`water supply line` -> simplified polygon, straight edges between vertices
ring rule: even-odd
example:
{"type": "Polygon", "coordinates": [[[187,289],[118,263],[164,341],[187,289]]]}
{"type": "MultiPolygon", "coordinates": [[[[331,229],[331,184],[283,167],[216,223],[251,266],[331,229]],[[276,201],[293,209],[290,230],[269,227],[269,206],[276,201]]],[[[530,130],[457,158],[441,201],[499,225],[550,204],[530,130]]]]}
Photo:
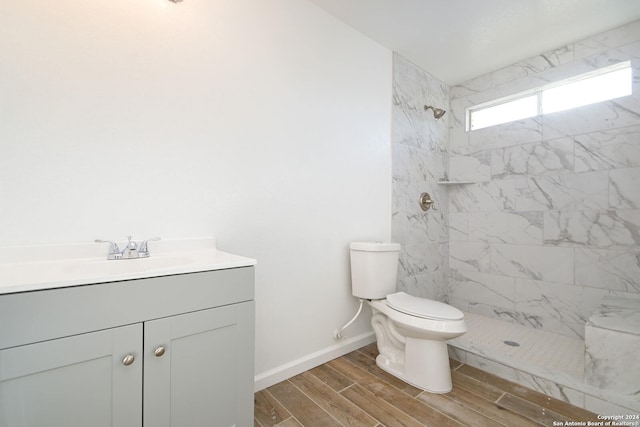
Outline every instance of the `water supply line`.
{"type": "Polygon", "coordinates": [[[354,322],[361,312],[364,304],[364,299],[359,299],[360,303],[360,305],[357,312],[353,318],[351,320],[338,330],[334,330],[334,339],[339,340],[344,339],[343,331],[354,322]]]}

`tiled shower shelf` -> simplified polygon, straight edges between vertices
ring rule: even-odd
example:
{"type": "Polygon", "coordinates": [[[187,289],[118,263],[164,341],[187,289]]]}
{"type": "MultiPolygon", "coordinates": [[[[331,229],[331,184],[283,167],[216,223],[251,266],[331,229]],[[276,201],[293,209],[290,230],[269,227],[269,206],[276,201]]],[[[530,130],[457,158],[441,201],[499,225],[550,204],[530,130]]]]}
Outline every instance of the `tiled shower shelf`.
{"type": "Polygon", "coordinates": [[[445,180],[444,180],[437,181],[437,184],[442,185],[457,185],[474,184],[477,182],[475,181],[457,181],[445,180]]]}

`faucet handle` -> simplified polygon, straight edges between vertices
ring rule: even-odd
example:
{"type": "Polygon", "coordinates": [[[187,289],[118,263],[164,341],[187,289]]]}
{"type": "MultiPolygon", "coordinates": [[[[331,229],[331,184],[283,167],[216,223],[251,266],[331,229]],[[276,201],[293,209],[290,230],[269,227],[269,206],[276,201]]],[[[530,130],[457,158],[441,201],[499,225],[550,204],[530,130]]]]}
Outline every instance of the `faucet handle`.
{"type": "Polygon", "coordinates": [[[148,242],[151,241],[157,241],[161,240],[161,237],[155,237],[153,238],[147,239],[141,242],[138,249],[139,253],[145,253],[147,257],[149,255],[148,246],[148,242]]]}
{"type": "Polygon", "coordinates": [[[95,242],[100,243],[108,243],[110,244],[109,251],[109,257],[119,256],[120,254],[120,250],[116,242],[108,240],[96,239],[95,242]]]}
{"type": "Polygon", "coordinates": [[[134,241],[132,241],[132,235],[128,235],[127,237],[128,239],[127,246],[126,244],[125,249],[136,249],[138,248],[138,244],[134,241]]]}

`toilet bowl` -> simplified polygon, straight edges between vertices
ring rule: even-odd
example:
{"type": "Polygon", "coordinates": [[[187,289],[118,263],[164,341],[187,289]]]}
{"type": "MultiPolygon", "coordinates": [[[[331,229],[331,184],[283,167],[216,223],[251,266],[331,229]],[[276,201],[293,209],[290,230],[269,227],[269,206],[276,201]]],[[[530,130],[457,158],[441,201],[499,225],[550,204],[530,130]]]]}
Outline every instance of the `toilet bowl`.
{"type": "Polygon", "coordinates": [[[452,390],[452,386],[448,353],[446,341],[464,334],[466,330],[463,313],[458,309],[440,302],[411,296],[403,292],[388,295],[386,299],[368,301],[373,311],[372,324],[376,336],[379,354],[376,359],[377,365],[384,370],[414,386],[433,393],[446,393],[452,390]],[[420,311],[415,310],[416,306],[421,307],[420,311]]]}
{"type": "Polygon", "coordinates": [[[456,308],[444,303],[410,295],[404,292],[395,292],[400,245],[391,243],[367,243],[355,242],[350,245],[351,255],[352,291],[353,295],[367,301],[372,310],[372,326],[376,335],[379,354],[376,359],[376,363],[380,368],[414,386],[432,393],[448,393],[452,388],[449,360],[446,341],[464,334],[466,330],[463,313],[456,308]]]}

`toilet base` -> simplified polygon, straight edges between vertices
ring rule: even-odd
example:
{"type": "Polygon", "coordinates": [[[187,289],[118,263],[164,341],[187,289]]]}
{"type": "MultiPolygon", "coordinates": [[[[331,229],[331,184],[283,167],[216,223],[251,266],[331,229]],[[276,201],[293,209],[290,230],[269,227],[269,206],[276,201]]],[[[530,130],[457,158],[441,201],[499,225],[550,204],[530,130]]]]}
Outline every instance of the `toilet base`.
{"type": "Polygon", "coordinates": [[[406,338],[403,364],[385,356],[386,351],[379,349],[380,353],[376,359],[376,364],[385,371],[414,386],[429,392],[438,394],[449,393],[452,389],[452,385],[449,360],[446,341],[406,338]]]}
{"type": "Polygon", "coordinates": [[[429,319],[412,316],[389,308],[386,303],[379,301],[370,301],[373,312],[371,323],[376,336],[379,353],[376,362],[380,368],[414,386],[429,392],[438,394],[447,393],[452,390],[452,385],[447,344],[447,340],[457,337],[466,332],[466,326],[463,319],[451,321],[436,321],[429,319]]]}

